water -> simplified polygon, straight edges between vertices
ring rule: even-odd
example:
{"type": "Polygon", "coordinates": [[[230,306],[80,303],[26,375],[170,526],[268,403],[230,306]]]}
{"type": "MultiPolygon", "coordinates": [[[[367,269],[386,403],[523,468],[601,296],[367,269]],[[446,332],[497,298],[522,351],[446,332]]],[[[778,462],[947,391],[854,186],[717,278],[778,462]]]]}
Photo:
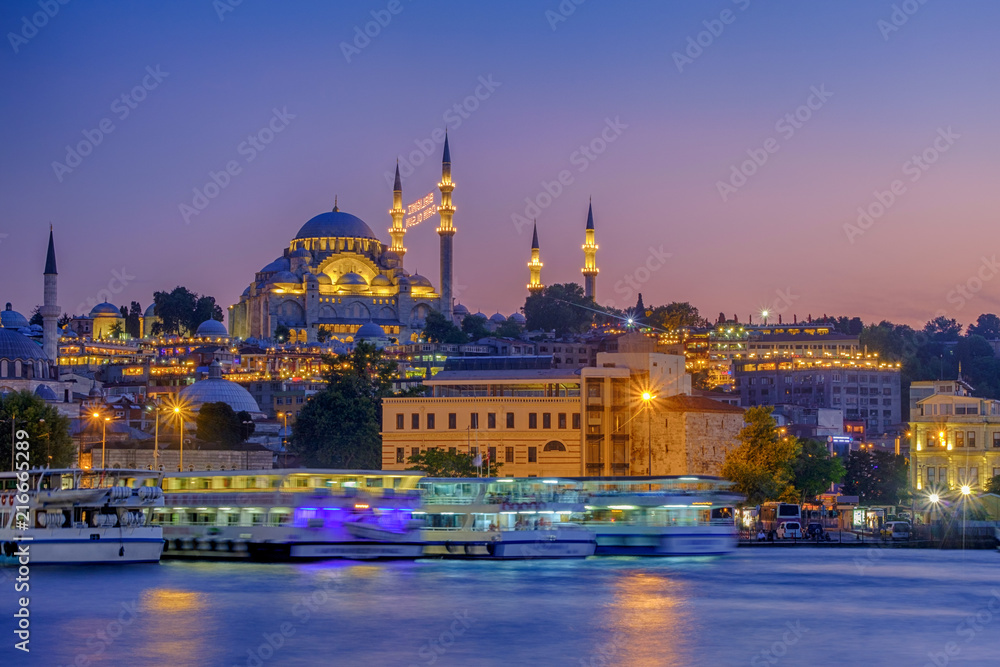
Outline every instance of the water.
{"type": "Polygon", "coordinates": [[[984,551],[796,549],[743,549],[728,558],[679,560],[616,558],[542,562],[479,562],[435,561],[359,564],[272,565],[166,562],[157,566],[81,569],[35,567],[31,574],[31,658],[12,649],[13,583],[2,580],[1,664],[76,665],[368,665],[917,665],[1000,665],[1000,554],[984,551]]]}

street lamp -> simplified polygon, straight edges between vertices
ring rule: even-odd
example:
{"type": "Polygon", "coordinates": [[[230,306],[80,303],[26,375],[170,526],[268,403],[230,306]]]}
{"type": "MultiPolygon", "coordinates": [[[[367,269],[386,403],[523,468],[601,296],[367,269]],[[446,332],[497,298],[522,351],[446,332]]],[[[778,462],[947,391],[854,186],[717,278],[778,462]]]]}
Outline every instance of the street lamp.
{"type": "Polygon", "coordinates": [[[281,413],[284,421],[284,428],[282,441],[284,461],[284,465],[287,465],[287,440],[288,432],[287,419],[293,413],[286,411],[281,413]]]}
{"type": "Polygon", "coordinates": [[[651,459],[651,401],[656,398],[650,391],[644,391],[641,396],[647,411],[647,430],[648,434],[647,451],[648,456],[647,469],[647,475],[652,476],[651,459]]]}
{"type": "MultiPolygon", "coordinates": [[[[243,442],[245,453],[245,469],[249,471],[249,449],[248,436],[244,434],[243,442]]],[[[245,420],[241,422],[244,427],[244,433],[246,432],[246,427],[255,423],[251,420],[245,420]]]]}
{"type": "Polygon", "coordinates": [[[102,463],[101,468],[104,469],[106,462],[106,426],[108,421],[110,421],[110,417],[103,417],[99,412],[95,411],[91,415],[94,419],[101,420],[102,430],[102,463]]]}

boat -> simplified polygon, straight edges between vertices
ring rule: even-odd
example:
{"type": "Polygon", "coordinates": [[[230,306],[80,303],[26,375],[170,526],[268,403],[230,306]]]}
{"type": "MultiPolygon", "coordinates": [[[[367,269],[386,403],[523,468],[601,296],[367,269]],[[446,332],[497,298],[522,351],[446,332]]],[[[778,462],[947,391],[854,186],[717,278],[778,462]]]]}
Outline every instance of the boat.
{"type": "Polygon", "coordinates": [[[162,529],[151,522],[152,511],[163,504],[162,473],[144,470],[108,469],[36,469],[17,473],[0,473],[0,565],[105,564],[155,563],[160,560],[163,547],[162,529]]]}
{"type": "Polygon", "coordinates": [[[517,559],[585,558],[594,554],[596,543],[594,533],[567,520],[571,515],[584,509],[574,483],[556,479],[522,478],[425,478],[419,482],[423,495],[424,526],[422,530],[425,556],[449,558],[517,559]]]}
{"type": "Polygon", "coordinates": [[[421,521],[413,516],[421,503],[416,486],[419,473],[400,472],[299,469],[275,470],[167,473],[164,479],[164,507],[154,513],[155,524],[162,526],[167,548],[163,557],[225,560],[298,561],[334,559],[413,559],[423,555],[419,528],[421,521]]]}
{"type": "Polygon", "coordinates": [[[575,512],[568,518],[592,531],[596,537],[596,555],[667,556],[709,556],[729,554],[736,550],[738,540],[734,518],[736,505],[743,497],[731,490],[731,482],[718,477],[702,476],[669,476],[665,477],[598,477],[576,478],[583,505],[582,511],[575,512]]]}

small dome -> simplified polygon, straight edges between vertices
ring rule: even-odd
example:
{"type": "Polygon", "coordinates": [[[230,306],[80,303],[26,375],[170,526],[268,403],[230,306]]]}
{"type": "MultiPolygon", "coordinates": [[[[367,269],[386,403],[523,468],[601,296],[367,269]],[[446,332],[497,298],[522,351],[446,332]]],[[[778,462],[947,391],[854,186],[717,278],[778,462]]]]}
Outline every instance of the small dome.
{"type": "Polygon", "coordinates": [[[251,286],[248,286],[243,292],[241,296],[246,297],[250,296],[251,290],[251,286]]]}
{"type": "Polygon", "coordinates": [[[467,307],[460,303],[454,306],[453,311],[456,316],[465,316],[471,313],[470,312],[467,307]]]}
{"type": "Polygon", "coordinates": [[[0,328],[0,359],[29,361],[46,359],[42,348],[31,340],[16,331],[5,328],[0,328]]]}
{"type": "Polygon", "coordinates": [[[289,258],[311,258],[311,253],[307,249],[303,247],[296,250],[290,253],[289,258]]]}
{"type": "Polygon", "coordinates": [[[322,273],[317,276],[318,284],[325,285],[332,285],[333,283],[332,279],[326,273],[322,273]]]}
{"type": "Polygon", "coordinates": [[[287,284],[298,284],[300,281],[298,277],[288,271],[280,271],[270,278],[268,282],[272,284],[278,283],[287,284]]]}
{"type": "Polygon", "coordinates": [[[155,302],[152,302],[147,308],[144,312],[143,317],[156,317],[155,310],[155,302]]]}
{"type": "Polygon", "coordinates": [[[497,312],[489,318],[490,322],[497,324],[502,324],[506,322],[506,317],[501,314],[497,312]]]}
{"type": "Polygon", "coordinates": [[[487,320],[488,319],[486,315],[480,311],[474,314],[473,317],[475,317],[479,318],[483,320],[487,320]]]}
{"type": "Polygon", "coordinates": [[[511,315],[509,319],[519,324],[526,324],[526,318],[521,312],[516,312],[511,315]]]}
{"type": "Polygon", "coordinates": [[[373,278],[370,284],[373,287],[391,287],[392,283],[385,275],[379,274],[373,278]]]}
{"type": "Polygon", "coordinates": [[[179,393],[180,400],[191,404],[200,409],[202,404],[214,402],[225,402],[236,412],[243,411],[253,414],[260,414],[260,409],[252,395],[242,386],[234,382],[218,377],[211,377],[220,374],[219,369],[210,368],[210,377],[196,382],[183,388],[179,393]]]}
{"type": "Polygon", "coordinates": [[[89,314],[91,318],[102,316],[113,316],[121,318],[122,317],[120,309],[116,306],[108,302],[104,302],[93,307],[89,314]]]}
{"type": "Polygon", "coordinates": [[[336,209],[317,215],[304,224],[295,237],[297,239],[324,238],[362,238],[377,239],[371,229],[363,220],[353,215],[340,211],[336,209]]]}
{"type": "Polygon", "coordinates": [[[223,323],[217,320],[209,319],[199,325],[196,331],[196,336],[203,337],[228,337],[228,331],[223,323]]]}
{"type": "Polygon", "coordinates": [[[382,339],[386,338],[386,334],[382,327],[373,322],[369,322],[362,325],[354,335],[355,340],[376,339],[382,339]]]}
{"type": "Polygon", "coordinates": [[[410,286],[411,284],[410,278],[405,274],[399,274],[396,280],[396,284],[399,286],[410,286]]]}
{"type": "Polygon", "coordinates": [[[421,287],[432,288],[432,285],[429,279],[419,274],[413,274],[410,278],[411,285],[421,287]]]}
{"type": "Polygon", "coordinates": [[[290,268],[290,263],[288,258],[283,256],[276,259],[269,264],[263,267],[259,272],[262,273],[274,273],[282,271],[288,271],[290,268]]]}
{"type": "Polygon", "coordinates": [[[43,400],[48,401],[57,401],[59,400],[54,391],[48,386],[40,384],[35,388],[34,394],[43,400]]]}
{"type": "Polygon", "coordinates": [[[12,310],[12,303],[6,303],[5,309],[0,312],[0,324],[5,328],[17,329],[29,326],[28,320],[19,312],[12,310]]]}
{"type": "Polygon", "coordinates": [[[334,354],[341,356],[349,354],[349,350],[345,347],[341,345],[337,345],[333,349],[334,354]]]}
{"type": "Polygon", "coordinates": [[[318,284],[319,280],[317,276],[311,273],[307,273],[304,279],[307,284],[318,284]]]}
{"type": "Polygon", "coordinates": [[[353,272],[349,272],[344,274],[336,281],[336,285],[341,286],[367,286],[368,284],[364,277],[357,273],[353,272]]]}
{"type": "Polygon", "coordinates": [[[389,250],[383,253],[383,260],[386,261],[400,262],[403,260],[398,253],[391,250],[389,250]]]}

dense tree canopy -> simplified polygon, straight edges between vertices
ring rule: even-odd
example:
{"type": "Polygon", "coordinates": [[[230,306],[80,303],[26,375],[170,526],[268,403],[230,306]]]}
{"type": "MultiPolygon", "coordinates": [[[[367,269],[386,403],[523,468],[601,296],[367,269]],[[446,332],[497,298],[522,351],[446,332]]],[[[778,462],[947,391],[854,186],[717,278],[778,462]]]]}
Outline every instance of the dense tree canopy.
{"type": "Polygon", "coordinates": [[[461,477],[496,476],[503,464],[499,462],[489,462],[477,467],[475,463],[475,455],[458,452],[454,453],[436,448],[432,448],[418,454],[410,456],[407,462],[412,466],[406,470],[424,471],[428,477],[461,477]]]}
{"type": "Polygon", "coordinates": [[[843,489],[844,495],[857,495],[862,505],[893,505],[905,502],[908,486],[908,465],[904,456],[888,452],[867,450],[869,451],[850,451],[848,458],[843,489]]]}
{"type": "Polygon", "coordinates": [[[472,343],[490,335],[486,319],[477,315],[471,314],[465,317],[462,321],[462,331],[466,336],[467,340],[472,343]]]}
{"type": "Polygon", "coordinates": [[[793,486],[794,476],[793,466],[801,447],[796,438],[779,434],[772,413],[772,406],[756,406],[746,410],[744,417],[746,423],[736,438],[741,442],[737,447],[727,452],[723,466],[723,476],[734,482],[734,490],[746,496],[746,503],[752,506],[771,500],[797,500],[799,495],[793,486]]]}
{"type": "Polygon", "coordinates": [[[831,457],[826,444],[816,440],[806,439],[801,441],[801,448],[793,464],[794,485],[800,493],[802,501],[811,499],[827,490],[831,484],[840,482],[847,473],[840,458],[831,457]]]}
{"type": "Polygon", "coordinates": [[[153,327],[152,334],[157,335],[188,335],[194,332],[201,323],[209,319],[223,320],[222,308],[216,304],[214,297],[198,295],[184,287],[179,286],[170,292],[158,291],[154,293],[155,312],[159,321],[153,327]]]}
{"type": "Polygon", "coordinates": [[[659,306],[648,310],[649,314],[645,319],[645,323],[650,326],[669,331],[685,328],[705,327],[709,326],[709,322],[701,316],[697,308],[686,302],[674,302],[663,306],[659,306]]]}
{"type": "MultiPolygon", "coordinates": [[[[27,451],[27,461],[30,467],[69,467],[75,459],[75,452],[69,430],[70,426],[69,419],[59,414],[58,410],[29,391],[0,393],[0,470],[11,470],[11,451],[12,417],[14,421],[15,452],[27,451]],[[17,442],[27,442],[26,449],[17,446],[17,442]]],[[[23,462],[25,457],[19,454],[16,462],[23,462]]]]}
{"type": "Polygon", "coordinates": [[[426,317],[425,324],[422,334],[422,338],[428,342],[452,344],[461,344],[467,342],[468,338],[462,329],[446,318],[444,314],[433,309],[426,317]]]}
{"type": "Polygon", "coordinates": [[[592,299],[585,296],[583,287],[575,283],[547,285],[541,292],[528,295],[523,310],[526,320],[526,329],[530,331],[540,330],[545,331],[554,331],[558,337],[569,333],[580,333],[589,329],[594,319],[594,311],[595,305],[592,299]]]}
{"type": "Polygon", "coordinates": [[[210,402],[202,405],[197,416],[197,439],[209,442],[219,443],[229,447],[234,447],[244,441],[248,434],[253,432],[253,427],[242,423],[250,420],[250,415],[244,411],[236,412],[229,404],[222,402],[210,402]]]}

